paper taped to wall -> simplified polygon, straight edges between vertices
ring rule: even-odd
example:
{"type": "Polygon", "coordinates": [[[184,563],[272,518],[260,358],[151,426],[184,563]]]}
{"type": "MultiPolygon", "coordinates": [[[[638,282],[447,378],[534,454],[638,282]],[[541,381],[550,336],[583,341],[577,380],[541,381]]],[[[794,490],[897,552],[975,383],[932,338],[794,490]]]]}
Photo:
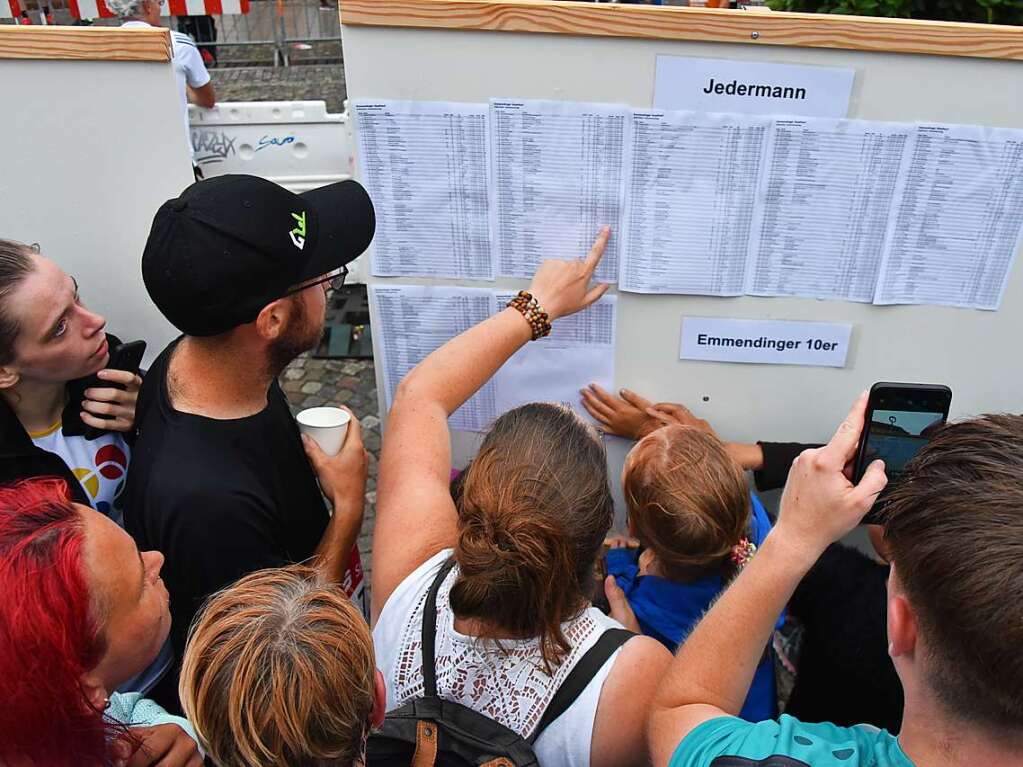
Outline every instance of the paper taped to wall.
{"type": "MultiPolygon", "coordinates": [[[[608,389],[613,389],[617,296],[606,296],[583,311],[557,320],[550,336],[525,345],[503,365],[488,383],[448,419],[451,429],[483,432],[501,413],[528,402],[556,402],[572,408],[587,420],[592,420],[581,404],[579,391],[593,381],[608,389]]],[[[390,410],[399,382],[429,354],[460,333],[492,316],[514,296],[514,292],[471,288],[385,284],[375,284],[370,289],[378,347],[378,362],[383,374],[386,408],[390,410]]]]}
{"type": "Polygon", "coordinates": [[[358,101],[355,105],[358,128],[360,173],[376,209],[377,228],[373,244],[373,274],[377,276],[414,276],[493,280],[490,228],[488,111],[486,105],[440,102],[396,101],[358,101]]]}

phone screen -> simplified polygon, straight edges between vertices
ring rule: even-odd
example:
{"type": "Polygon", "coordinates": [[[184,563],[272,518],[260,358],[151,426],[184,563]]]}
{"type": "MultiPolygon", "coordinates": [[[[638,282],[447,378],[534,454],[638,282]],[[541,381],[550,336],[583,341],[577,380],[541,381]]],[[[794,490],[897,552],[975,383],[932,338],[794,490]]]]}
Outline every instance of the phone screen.
{"type": "Polygon", "coordinates": [[[898,477],[902,472],[905,466],[929,440],[933,432],[943,424],[946,416],[941,412],[877,409],[872,412],[864,452],[862,466],[866,466],[878,458],[884,460],[886,473],[890,481],[898,477]]]}

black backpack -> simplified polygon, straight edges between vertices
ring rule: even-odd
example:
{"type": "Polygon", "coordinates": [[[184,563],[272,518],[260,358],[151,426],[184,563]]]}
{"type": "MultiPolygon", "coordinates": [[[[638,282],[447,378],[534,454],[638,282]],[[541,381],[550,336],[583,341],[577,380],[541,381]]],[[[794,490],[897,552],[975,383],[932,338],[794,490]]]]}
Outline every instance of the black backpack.
{"type": "Polygon", "coordinates": [[[533,767],[539,767],[533,746],[541,732],[568,709],[611,655],[634,635],[625,629],[608,629],[577,663],[565,678],[532,734],[528,739],[487,716],[458,703],[442,699],[437,695],[435,662],[436,608],[437,594],[443,581],[455,563],[450,559],[440,570],[429,590],[424,609],[422,633],[424,696],[408,702],[388,714],[381,729],[370,736],[367,749],[367,767],[533,767]]]}

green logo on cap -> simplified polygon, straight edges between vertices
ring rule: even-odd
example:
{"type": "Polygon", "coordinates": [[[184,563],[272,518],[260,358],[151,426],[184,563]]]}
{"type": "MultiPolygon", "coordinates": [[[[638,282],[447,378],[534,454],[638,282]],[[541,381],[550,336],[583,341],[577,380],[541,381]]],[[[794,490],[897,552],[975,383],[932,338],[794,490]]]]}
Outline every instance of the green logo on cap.
{"type": "Polygon", "coordinates": [[[293,244],[300,250],[304,248],[306,233],[306,214],[303,210],[302,214],[294,213],[291,214],[296,221],[296,225],[289,233],[293,244]]]}

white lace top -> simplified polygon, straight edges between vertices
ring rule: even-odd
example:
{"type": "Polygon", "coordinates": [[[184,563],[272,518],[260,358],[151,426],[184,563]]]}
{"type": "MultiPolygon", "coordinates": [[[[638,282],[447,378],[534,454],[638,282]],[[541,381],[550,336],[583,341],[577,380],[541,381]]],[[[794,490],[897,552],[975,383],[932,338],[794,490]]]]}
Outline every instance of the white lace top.
{"type": "MultiPolygon", "coordinates": [[[[551,677],[545,674],[537,640],[502,640],[500,649],[495,643],[457,633],[448,597],[457,575],[457,566],[448,574],[438,593],[436,660],[438,694],[483,713],[526,737],[534,730],[564,677],[607,628],[621,625],[592,607],[561,628],[573,649],[551,677]]],[[[388,711],[423,694],[421,639],[422,617],[427,593],[441,565],[452,555],[449,548],[429,559],[406,578],[388,599],[373,631],[377,662],[386,682],[388,711]]],[[[602,686],[620,651],[615,652],[569,709],[546,729],[534,746],[543,767],[581,767],[589,765],[593,723],[602,686]]]]}

